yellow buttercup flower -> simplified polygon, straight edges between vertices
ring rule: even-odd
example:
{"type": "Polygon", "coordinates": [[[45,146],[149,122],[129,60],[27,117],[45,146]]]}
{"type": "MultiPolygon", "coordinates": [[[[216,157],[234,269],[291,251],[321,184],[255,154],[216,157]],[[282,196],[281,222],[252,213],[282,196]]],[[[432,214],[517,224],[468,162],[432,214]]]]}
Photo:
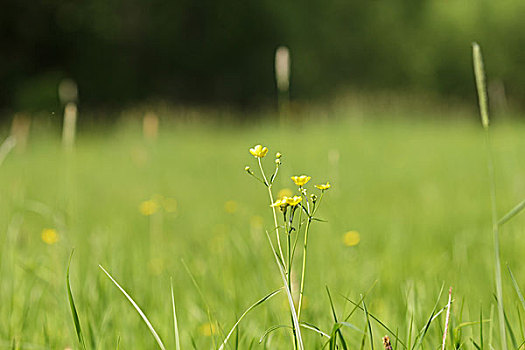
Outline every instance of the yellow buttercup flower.
{"type": "Polygon", "coordinates": [[[326,190],[330,188],[331,186],[329,182],[325,183],[327,184],[323,184],[315,185],[315,187],[321,190],[326,190]]]}
{"type": "Polygon", "coordinates": [[[271,203],[271,207],[285,206],[289,205],[290,206],[295,206],[299,204],[303,198],[300,196],[287,197],[285,196],[280,199],[276,200],[272,205],[271,203]]]}
{"type": "Polygon", "coordinates": [[[159,204],[154,200],[148,200],[141,203],[139,209],[142,214],[142,215],[149,216],[157,212],[159,208],[159,204]]]}
{"type": "Polygon", "coordinates": [[[282,198],[285,199],[287,204],[291,206],[295,206],[299,204],[301,202],[302,198],[301,196],[295,196],[293,197],[286,197],[282,198]]]}
{"type": "Polygon", "coordinates": [[[259,158],[264,158],[268,151],[268,148],[261,145],[257,145],[253,147],[255,148],[251,148],[249,151],[254,157],[259,158]]]}
{"type": "Polygon", "coordinates": [[[287,200],[286,202],[287,197],[283,197],[283,198],[277,200],[269,206],[274,207],[283,206],[287,205],[287,200]]]}
{"type": "Polygon", "coordinates": [[[291,178],[296,185],[299,186],[304,186],[311,178],[311,177],[306,175],[302,175],[300,176],[292,176],[291,178]]]}
{"type": "Polygon", "coordinates": [[[56,230],[51,228],[46,228],[42,230],[41,234],[41,238],[46,244],[51,245],[56,243],[59,239],[59,238],[58,234],[56,230]]]}
{"type": "Polygon", "coordinates": [[[343,236],[342,240],[344,245],[349,246],[349,247],[358,245],[360,241],[360,235],[358,231],[352,230],[353,231],[346,232],[343,236]]]}

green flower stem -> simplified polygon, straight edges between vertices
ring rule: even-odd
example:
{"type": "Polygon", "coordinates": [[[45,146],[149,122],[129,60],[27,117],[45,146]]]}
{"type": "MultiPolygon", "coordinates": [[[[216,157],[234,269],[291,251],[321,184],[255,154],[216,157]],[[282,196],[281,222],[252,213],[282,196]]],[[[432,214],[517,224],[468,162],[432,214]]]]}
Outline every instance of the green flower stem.
{"type": "MultiPolygon", "coordinates": [[[[277,215],[275,207],[272,207],[273,216],[277,242],[278,247],[280,256],[281,262],[284,262],[284,257],[281,245],[279,234],[279,227],[277,219],[277,215]]],[[[271,190],[272,184],[268,182],[268,181],[264,172],[261,161],[261,158],[258,158],[258,162],[260,170],[267,188],[270,200],[270,204],[274,203],[273,195],[271,190]]]]}
{"type": "Polygon", "coordinates": [[[307,254],[308,236],[309,230],[313,216],[319,207],[321,202],[324,195],[324,191],[322,191],[321,195],[318,202],[314,209],[312,214],[309,213],[309,204],[307,200],[308,215],[308,219],[306,225],[304,238],[303,255],[302,267],[301,274],[300,291],[299,296],[298,311],[298,319],[300,320],[304,290],[305,280],[306,260],[307,254]]]}

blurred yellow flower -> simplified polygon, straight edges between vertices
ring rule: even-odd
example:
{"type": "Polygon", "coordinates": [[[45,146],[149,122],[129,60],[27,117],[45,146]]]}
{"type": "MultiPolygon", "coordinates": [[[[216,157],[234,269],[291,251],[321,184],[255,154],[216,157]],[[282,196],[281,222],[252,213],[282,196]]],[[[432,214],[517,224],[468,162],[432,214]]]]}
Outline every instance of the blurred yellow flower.
{"type": "Polygon", "coordinates": [[[278,192],[277,198],[289,197],[293,195],[293,193],[290,189],[286,188],[282,189],[278,192]]]}
{"type": "Polygon", "coordinates": [[[288,197],[282,198],[286,200],[286,204],[290,205],[291,206],[295,206],[299,204],[301,202],[302,198],[301,196],[296,196],[292,197],[288,197]]]}
{"type": "Polygon", "coordinates": [[[224,206],[224,210],[228,213],[232,214],[236,212],[237,210],[237,202],[233,200],[229,200],[225,202],[224,206]]]}
{"type": "Polygon", "coordinates": [[[210,322],[202,324],[199,328],[199,333],[200,333],[204,336],[208,336],[208,337],[217,333],[216,327],[215,324],[209,323],[210,322]]]}
{"type": "Polygon", "coordinates": [[[149,216],[155,213],[159,210],[159,204],[154,200],[148,200],[144,201],[140,204],[139,209],[142,215],[149,216]]]}
{"type": "Polygon", "coordinates": [[[315,185],[315,187],[321,190],[326,190],[330,188],[331,186],[329,182],[325,183],[327,184],[323,184],[315,185]]]}
{"type": "Polygon", "coordinates": [[[261,145],[257,145],[253,147],[255,148],[251,148],[249,151],[254,157],[259,158],[264,158],[268,151],[268,148],[261,145]]]}
{"type": "Polygon", "coordinates": [[[41,239],[47,244],[51,245],[56,243],[59,239],[59,238],[58,234],[56,230],[51,228],[46,228],[42,230],[41,235],[41,239]]]}
{"type": "Polygon", "coordinates": [[[344,234],[342,240],[344,245],[349,246],[355,246],[359,244],[360,240],[360,235],[358,231],[352,230],[353,231],[349,231],[344,234]]]}
{"type": "Polygon", "coordinates": [[[311,178],[310,176],[302,175],[300,176],[292,176],[291,178],[296,185],[299,186],[304,186],[311,178]]]}

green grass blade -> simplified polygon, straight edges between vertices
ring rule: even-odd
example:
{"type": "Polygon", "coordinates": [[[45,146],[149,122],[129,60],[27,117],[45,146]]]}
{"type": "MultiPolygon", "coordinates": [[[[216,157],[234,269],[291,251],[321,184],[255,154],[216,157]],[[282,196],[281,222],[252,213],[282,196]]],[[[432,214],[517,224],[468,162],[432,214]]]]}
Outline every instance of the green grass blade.
{"type": "Polygon", "coordinates": [[[363,299],[363,302],[362,302],[365,315],[365,319],[367,324],[370,338],[370,344],[371,350],[374,350],[373,339],[372,329],[371,326],[369,314],[365,303],[363,299]]]}
{"type": "Polygon", "coordinates": [[[505,324],[507,328],[509,335],[510,338],[514,349],[518,349],[518,345],[515,337],[514,332],[508,319],[506,311],[504,314],[505,324]]]}
{"type": "Polygon", "coordinates": [[[258,343],[262,343],[263,341],[269,334],[278,329],[284,328],[291,329],[292,327],[288,325],[274,325],[267,329],[260,338],[258,343]]]}
{"type": "Polygon", "coordinates": [[[66,282],[68,298],[71,311],[74,323],[76,334],[81,347],[85,350],[86,348],[80,322],[71,289],[70,282],[70,266],[74,250],[71,253],[68,264],[66,276],[66,282]]]}
{"type": "Polygon", "coordinates": [[[510,220],[515,216],[521,212],[525,207],[525,200],[524,200],[521,202],[512,209],[506,214],[498,221],[498,225],[501,226],[510,220]]]}
{"type": "Polygon", "coordinates": [[[427,333],[430,326],[434,319],[437,318],[442,311],[446,309],[446,306],[443,308],[437,313],[436,312],[437,309],[444,289],[444,284],[443,284],[440,291],[437,299],[431,314],[422,330],[420,331],[416,337],[417,341],[412,348],[412,349],[416,349],[417,347],[421,346],[424,338],[427,333]]]}
{"type": "MultiPolygon", "coordinates": [[[[373,319],[375,321],[380,325],[388,332],[406,349],[408,348],[406,344],[398,337],[397,333],[395,333],[379,319],[375,316],[373,314],[369,313],[369,317],[373,319]]],[[[364,311],[362,307],[360,305],[348,298],[343,296],[344,299],[351,303],[359,309],[363,311],[364,311]]],[[[365,299],[361,298],[360,303],[365,299]]]]}
{"type": "MultiPolygon", "coordinates": [[[[206,308],[206,310],[208,321],[210,325],[214,324],[211,314],[212,312],[208,302],[206,298],[195,277],[186,263],[184,259],[181,259],[181,262],[183,265],[192,282],[199,294],[206,308]]],[[[216,348],[217,346],[215,337],[212,337],[214,345],[213,347],[216,348]]],[[[222,329],[221,327],[217,327],[217,328],[221,335],[222,337],[222,329]]]]}
{"type": "Polygon", "coordinates": [[[305,322],[301,322],[300,325],[302,327],[313,331],[317,333],[323,337],[330,339],[330,335],[324,332],[318,327],[314,325],[305,322]]]}
{"type": "MultiPolygon", "coordinates": [[[[325,285],[328,296],[332,313],[334,320],[336,324],[339,323],[337,317],[331,294],[327,285],[326,287],[325,285]]],[[[341,326],[336,329],[336,334],[339,338],[341,341],[342,348],[346,350],[347,348],[347,346],[346,341],[345,341],[341,331],[340,330],[341,326]]]]}
{"type": "Polygon", "coordinates": [[[507,268],[509,273],[515,290],[520,300],[522,306],[525,311],[525,299],[514,276],[511,270],[509,265],[507,263],[507,268]]]}
{"type": "Polygon", "coordinates": [[[484,345],[483,338],[483,312],[482,305],[480,305],[480,316],[479,321],[480,329],[479,327],[480,341],[480,346],[481,350],[483,350],[483,343],[484,345]]]}
{"type": "Polygon", "coordinates": [[[172,307],[173,313],[174,329],[174,333],[176,348],[176,350],[180,350],[180,338],[178,325],[176,313],[175,299],[174,297],[173,282],[170,278],[171,296],[172,307]]]}
{"type": "Polygon", "coordinates": [[[132,298],[106,270],[100,265],[99,266],[100,268],[117,287],[128,300],[139,314],[146,325],[155,339],[158,345],[162,350],[166,350],[166,349],[161,339],[157,333],[153,326],[147,317],[138,305],[132,298]]]}
{"type": "Polygon", "coordinates": [[[219,350],[223,350],[229,339],[238,325],[247,314],[256,307],[260,305],[266,301],[270,299],[281,291],[281,288],[270,293],[256,302],[247,309],[245,311],[239,318],[230,331],[219,348],[219,350]]]}

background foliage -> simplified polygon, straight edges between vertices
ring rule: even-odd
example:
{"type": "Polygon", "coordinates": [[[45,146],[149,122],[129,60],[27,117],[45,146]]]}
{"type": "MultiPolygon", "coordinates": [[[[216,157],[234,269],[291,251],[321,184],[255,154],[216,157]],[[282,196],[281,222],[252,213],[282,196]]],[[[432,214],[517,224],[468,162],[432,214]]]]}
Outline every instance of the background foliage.
{"type": "Polygon", "coordinates": [[[71,77],[79,83],[81,103],[85,106],[119,106],[131,101],[164,98],[186,103],[238,104],[244,106],[263,105],[274,101],[273,55],[276,47],[283,44],[290,47],[293,61],[292,97],[306,99],[323,97],[343,88],[375,90],[397,89],[449,96],[472,97],[474,91],[470,58],[470,42],[479,41],[485,52],[488,77],[503,84],[509,97],[519,101],[525,94],[525,51],[525,23],[521,16],[525,11],[525,2],[518,0],[489,1],[459,0],[400,0],[346,1],[337,0],[281,3],[275,0],[242,1],[222,0],[189,1],[91,0],[82,1],[62,0],[4,0],[0,14],[0,107],[17,110],[51,110],[57,105],[56,86],[62,77],[71,77]]]}

